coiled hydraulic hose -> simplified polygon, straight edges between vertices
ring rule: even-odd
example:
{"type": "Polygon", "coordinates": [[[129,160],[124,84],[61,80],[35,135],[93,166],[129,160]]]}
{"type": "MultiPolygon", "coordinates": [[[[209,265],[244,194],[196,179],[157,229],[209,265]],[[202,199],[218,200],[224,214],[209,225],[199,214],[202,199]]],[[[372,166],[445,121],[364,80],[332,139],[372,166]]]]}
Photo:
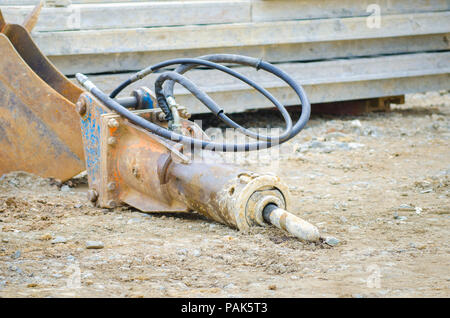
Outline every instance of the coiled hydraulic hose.
{"type": "Polygon", "coordinates": [[[304,127],[309,119],[310,113],[310,104],[302,87],[295,82],[288,74],[271,64],[261,60],[245,56],[226,54],[215,54],[192,59],[184,58],[165,61],[149,67],[137,73],[122,83],[108,96],[100,90],[82,74],[75,75],[79,82],[111,110],[115,111],[133,123],[162,137],[194,147],[215,151],[230,152],[228,151],[239,152],[268,148],[287,141],[299,133],[304,127]],[[238,129],[241,133],[258,140],[258,142],[237,144],[217,143],[189,137],[176,133],[152,123],[132,113],[118,103],[113,99],[125,88],[129,85],[162,68],[179,64],[175,71],[164,71],[157,79],[155,83],[155,90],[159,107],[164,111],[167,120],[171,120],[172,114],[167,102],[168,97],[173,97],[173,88],[176,81],[187,89],[220,119],[231,127],[238,129]],[[218,105],[204,92],[182,74],[199,65],[204,66],[222,71],[241,80],[257,90],[272,102],[282,115],[286,125],[284,132],[279,137],[264,136],[250,131],[231,120],[224,112],[222,108],[218,105]],[[237,72],[215,62],[231,63],[255,67],[257,70],[262,69],[277,76],[293,88],[299,97],[302,105],[302,110],[299,120],[292,127],[292,121],[285,107],[280,103],[266,90],[248,78],[237,72]],[[163,84],[167,81],[167,85],[163,89],[163,84]]]}

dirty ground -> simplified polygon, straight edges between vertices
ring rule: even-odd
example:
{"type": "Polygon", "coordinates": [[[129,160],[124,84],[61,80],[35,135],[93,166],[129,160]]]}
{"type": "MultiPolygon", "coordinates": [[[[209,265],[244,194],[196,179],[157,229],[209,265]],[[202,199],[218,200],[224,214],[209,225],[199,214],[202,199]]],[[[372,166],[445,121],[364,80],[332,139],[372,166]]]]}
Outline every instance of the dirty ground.
{"type": "MultiPolygon", "coordinates": [[[[87,181],[81,176],[63,184],[22,173],[13,173],[0,178],[0,297],[312,297],[449,297],[450,273],[449,241],[450,206],[450,93],[409,94],[404,105],[394,106],[392,112],[355,117],[313,117],[305,130],[280,151],[280,159],[269,162],[242,159],[241,163],[252,169],[277,173],[289,185],[293,199],[291,211],[318,226],[324,236],[332,236],[340,240],[336,246],[305,244],[274,228],[256,228],[245,234],[208,220],[199,214],[143,214],[131,208],[103,209],[92,207],[86,200],[87,181]]],[[[267,128],[280,122],[268,112],[260,112],[241,119],[249,126],[267,128]]]]}

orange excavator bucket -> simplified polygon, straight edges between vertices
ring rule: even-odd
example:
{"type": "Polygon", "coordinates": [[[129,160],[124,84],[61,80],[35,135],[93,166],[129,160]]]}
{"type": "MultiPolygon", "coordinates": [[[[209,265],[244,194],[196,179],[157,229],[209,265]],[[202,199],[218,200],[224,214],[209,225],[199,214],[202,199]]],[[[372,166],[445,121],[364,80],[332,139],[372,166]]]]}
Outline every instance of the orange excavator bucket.
{"type": "Polygon", "coordinates": [[[74,176],[84,170],[84,156],[79,117],[76,111],[75,104],[83,90],[75,85],[56,69],[53,65],[42,53],[34,42],[29,33],[35,24],[42,4],[42,0],[22,25],[6,23],[0,11],[0,175],[12,171],[24,171],[45,177],[52,177],[64,181],[74,176]]]}

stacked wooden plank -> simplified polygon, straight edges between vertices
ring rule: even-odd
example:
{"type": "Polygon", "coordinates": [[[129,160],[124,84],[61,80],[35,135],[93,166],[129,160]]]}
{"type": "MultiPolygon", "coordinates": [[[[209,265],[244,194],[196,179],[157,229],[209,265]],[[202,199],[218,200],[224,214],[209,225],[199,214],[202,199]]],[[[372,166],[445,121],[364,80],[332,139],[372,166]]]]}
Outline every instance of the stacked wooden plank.
{"type": "MultiPolygon", "coordinates": [[[[98,86],[109,91],[133,72],[162,60],[179,57],[194,57],[211,53],[234,53],[259,57],[274,63],[292,75],[304,86],[312,103],[318,103],[399,95],[407,93],[450,88],[450,47],[449,43],[450,25],[450,0],[384,0],[373,6],[372,1],[350,0],[212,0],[170,1],[125,1],[73,0],[67,7],[47,7],[43,9],[33,37],[46,55],[68,76],[78,72],[89,74],[98,86]]],[[[188,76],[203,88],[229,112],[272,106],[267,101],[247,86],[223,74],[208,70],[195,70],[188,76]]],[[[298,101],[289,88],[283,83],[264,73],[246,68],[237,68],[261,83],[286,104],[295,105],[298,101]]],[[[33,0],[0,0],[6,20],[21,22],[32,8],[33,0]]],[[[176,99],[194,112],[202,112],[207,109],[177,86],[176,99]]],[[[155,75],[139,84],[152,87],[155,75]]]]}

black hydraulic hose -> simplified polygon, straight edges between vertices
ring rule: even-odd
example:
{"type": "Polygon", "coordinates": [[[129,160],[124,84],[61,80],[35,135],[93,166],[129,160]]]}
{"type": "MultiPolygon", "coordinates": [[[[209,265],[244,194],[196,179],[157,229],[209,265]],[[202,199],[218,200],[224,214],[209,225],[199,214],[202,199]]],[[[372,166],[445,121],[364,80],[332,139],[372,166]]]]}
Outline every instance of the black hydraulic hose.
{"type": "Polygon", "coordinates": [[[123,82],[116,88],[113,91],[110,95],[110,98],[114,98],[124,89],[128,86],[133,83],[131,80],[132,79],[127,79],[127,80],[123,82]]]}
{"type": "MultiPolygon", "coordinates": [[[[280,136],[276,137],[265,136],[260,134],[255,133],[241,126],[230,119],[219,105],[204,92],[197,87],[193,82],[179,73],[169,71],[161,74],[157,79],[155,83],[155,92],[159,104],[162,109],[166,108],[169,109],[163,91],[163,85],[166,80],[171,80],[180,84],[193,94],[198,99],[215,115],[229,126],[236,129],[243,134],[255,139],[274,142],[278,143],[290,136],[292,128],[292,123],[289,115],[286,111],[286,113],[289,118],[286,129],[280,136]]],[[[258,85],[253,86],[264,95],[269,94],[267,97],[278,107],[285,109],[272,95],[258,85]]],[[[171,113],[167,114],[166,112],[166,120],[171,120],[171,113]]]]}
{"type": "Polygon", "coordinates": [[[261,142],[238,144],[215,143],[189,137],[179,134],[157,125],[133,113],[121,105],[116,101],[104,93],[99,89],[84,75],[77,72],[76,77],[80,84],[81,84],[100,101],[107,107],[127,119],[132,123],[152,132],[159,136],[176,142],[180,142],[193,148],[200,148],[213,151],[230,152],[239,152],[263,149],[265,149],[273,146],[275,144],[268,142],[261,142]]]}
{"type": "MultiPolygon", "coordinates": [[[[217,63],[227,63],[243,65],[253,67],[259,70],[259,65],[261,61],[255,58],[245,56],[230,54],[212,54],[210,55],[206,55],[198,57],[197,59],[205,60],[217,63]]],[[[190,64],[182,64],[176,68],[175,72],[183,74],[192,69],[198,65],[190,64]]],[[[165,93],[166,97],[173,96],[173,91],[175,83],[174,81],[168,81],[165,88],[165,93]]]]}
{"type": "Polygon", "coordinates": [[[300,117],[294,126],[289,139],[288,140],[292,138],[298,134],[306,125],[310,117],[311,113],[311,106],[305,92],[301,86],[285,72],[269,63],[261,61],[260,66],[269,72],[273,74],[278,77],[284,81],[295,91],[299,98],[301,102],[301,113],[300,117]]]}
{"type": "MultiPolygon", "coordinates": [[[[228,63],[244,65],[254,67],[258,70],[262,69],[278,77],[288,84],[296,92],[300,99],[302,107],[301,115],[294,127],[288,140],[292,138],[302,130],[308,121],[310,116],[311,108],[309,101],[302,87],[286,73],[273,65],[262,60],[246,56],[231,54],[212,54],[198,57],[198,59],[202,59],[218,63],[228,63]]],[[[176,72],[182,74],[196,67],[196,65],[188,64],[182,64],[174,70],[176,72]]],[[[173,96],[173,91],[175,83],[174,81],[168,81],[164,91],[166,97],[173,96]]]]}
{"type": "Polygon", "coordinates": [[[162,73],[155,83],[155,92],[159,107],[165,112],[167,121],[172,119],[171,112],[160,84],[172,77],[176,77],[176,81],[183,85],[187,89],[195,96],[217,116],[228,125],[238,130],[249,137],[265,141],[269,141],[277,144],[285,140],[290,138],[292,129],[292,121],[290,116],[285,107],[266,90],[258,84],[239,73],[229,68],[219,64],[205,60],[194,58],[184,58],[165,61],[149,67],[135,74],[127,80],[120,84],[109,96],[114,99],[121,91],[129,85],[162,68],[173,65],[180,64],[186,64],[201,65],[222,71],[244,82],[254,88],[271,101],[280,112],[285,122],[286,126],[285,130],[277,137],[266,136],[258,134],[246,129],[230,119],[216,103],[193,83],[185,77],[174,74],[167,74],[168,72],[162,73]]]}
{"type": "Polygon", "coordinates": [[[101,91],[82,74],[77,74],[78,81],[103,103],[109,108],[135,124],[156,134],[161,137],[185,144],[195,148],[199,147],[210,150],[226,152],[231,151],[236,152],[265,149],[284,142],[292,138],[302,130],[309,119],[311,110],[310,104],[302,87],[295,82],[287,73],[269,63],[250,57],[226,54],[217,54],[194,59],[177,59],[165,61],[149,67],[137,73],[122,83],[108,96],[101,91]],[[150,122],[132,113],[112,99],[118,95],[127,86],[162,68],[176,64],[180,65],[174,71],[161,73],[155,84],[159,103],[166,115],[171,114],[166,98],[173,95],[173,87],[176,82],[184,86],[224,122],[240,131],[248,136],[259,140],[258,142],[237,144],[217,143],[189,137],[174,132],[150,122]],[[256,89],[273,102],[280,111],[286,123],[286,129],[280,137],[268,137],[251,132],[237,124],[224,114],[223,110],[205,93],[200,90],[197,86],[181,74],[197,66],[202,65],[225,72],[243,81],[256,89]],[[302,107],[301,115],[293,127],[292,121],[285,107],[276,100],[271,94],[254,82],[237,72],[215,62],[233,63],[255,67],[257,70],[262,69],[278,77],[288,84],[299,96],[302,107]],[[163,89],[163,84],[167,81],[167,85],[163,89]]]}

